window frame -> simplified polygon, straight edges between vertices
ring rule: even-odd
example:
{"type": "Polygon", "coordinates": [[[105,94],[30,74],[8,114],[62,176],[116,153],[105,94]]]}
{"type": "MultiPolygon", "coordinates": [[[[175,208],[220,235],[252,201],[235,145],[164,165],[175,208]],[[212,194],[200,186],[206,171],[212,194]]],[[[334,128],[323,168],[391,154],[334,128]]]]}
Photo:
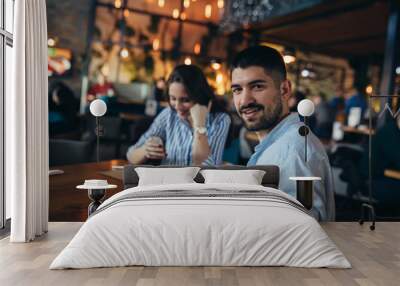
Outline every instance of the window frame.
{"type": "Polygon", "coordinates": [[[0,236],[5,232],[9,231],[9,227],[10,225],[9,220],[6,224],[6,200],[5,177],[5,118],[5,85],[6,57],[6,46],[13,48],[13,34],[7,31],[6,32],[5,5],[6,5],[5,1],[11,1],[13,6],[13,12],[15,15],[15,0],[0,0],[0,11],[1,15],[0,22],[0,236]]]}

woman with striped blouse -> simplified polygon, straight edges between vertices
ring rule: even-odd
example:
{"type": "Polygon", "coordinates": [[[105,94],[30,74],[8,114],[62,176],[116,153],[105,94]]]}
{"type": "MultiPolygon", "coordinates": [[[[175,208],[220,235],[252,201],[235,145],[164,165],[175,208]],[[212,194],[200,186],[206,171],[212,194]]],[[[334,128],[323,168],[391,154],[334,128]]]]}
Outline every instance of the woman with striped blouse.
{"type": "Polygon", "coordinates": [[[179,65],[172,71],[167,83],[167,93],[170,106],[164,109],[155,119],[150,127],[141,137],[136,144],[128,148],[127,157],[132,164],[141,164],[150,159],[162,160],[161,164],[186,166],[191,165],[221,165],[223,152],[231,121],[229,116],[215,100],[215,96],[201,69],[193,65],[179,65]]]}

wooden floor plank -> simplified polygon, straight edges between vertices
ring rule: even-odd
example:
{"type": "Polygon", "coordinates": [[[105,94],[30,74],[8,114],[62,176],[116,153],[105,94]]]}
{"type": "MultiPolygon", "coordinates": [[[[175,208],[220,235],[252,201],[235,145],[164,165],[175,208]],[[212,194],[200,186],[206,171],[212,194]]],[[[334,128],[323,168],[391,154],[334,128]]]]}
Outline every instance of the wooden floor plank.
{"type": "Polygon", "coordinates": [[[328,223],[322,225],[330,237],[344,253],[352,264],[353,269],[315,269],[280,267],[145,267],[141,266],[127,267],[52,271],[48,269],[51,262],[72,238],[83,223],[55,223],[50,223],[49,232],[31,243],[9,243],[8,239],[0,240],[0,286],[31,285],[71,286],[76,285],[125,285],[148,286],[178,286],[183,285],[206,286],[224,285],[235,286],[297,285],[314,286],[324,285],[375,286],[383,286],[399,285],[398,273],[400,273],[400,223],[394,222],[378,223],[375,231],[370,231],[367,226],[360,226],[356,223],[328,223]]]}

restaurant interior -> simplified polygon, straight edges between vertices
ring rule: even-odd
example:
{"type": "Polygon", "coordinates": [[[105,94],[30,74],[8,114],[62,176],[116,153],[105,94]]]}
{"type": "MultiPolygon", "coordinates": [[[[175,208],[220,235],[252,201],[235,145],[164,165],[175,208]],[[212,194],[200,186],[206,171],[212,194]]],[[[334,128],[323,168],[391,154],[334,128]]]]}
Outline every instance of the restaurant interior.
{"type": "MultiPolygon", "coordinates": [[[[218,99],[229,111],[232,121],[223,156],[224,164],[246,165],[258,142],[257,136],[244,128],[232,102],[229,67],[233,57],[239,51],[251,45],[267,45],[275,48],[283,55],[293,90],[290,106],[292,111],[296,111],[298,101],[306,98],[312,100],[315,106],[315,113],[310,119],[310,127],[324,145],[332,167],[335,187],[336,221],[354,221],[359,219],[363,204],[374,204],[377,220],[398,220],[400,216],[399,199],[400,177],[400,106],[398,97],[400,84],[399,37],[399,7],[396,1],[369,0],[337,1],[307,0],[278,1],[200,0],[101,0],[67,1],[47,0],[48,37],[49,109],[49,153],[50,169],[63,170],[91,162],[125,162],[128,147],[134,144],[149,127],[155,118],[168,104],[165,94],[165,83],[175,64],[198,65],[205,74],[218,99]],[[105,115],[97,118],[90,113],[89,104],[98,98],[108,106],[105,115]],[[358,101],[350,100],[358,96],[358,101]]],[[[52,187],[56,192],[56,175],[50,175],[50,219],[61,222],[66,218],[80,220],[79,216],[71,216],[71,210],[61,211],[65,197],[52,194],[52,187]]]]}

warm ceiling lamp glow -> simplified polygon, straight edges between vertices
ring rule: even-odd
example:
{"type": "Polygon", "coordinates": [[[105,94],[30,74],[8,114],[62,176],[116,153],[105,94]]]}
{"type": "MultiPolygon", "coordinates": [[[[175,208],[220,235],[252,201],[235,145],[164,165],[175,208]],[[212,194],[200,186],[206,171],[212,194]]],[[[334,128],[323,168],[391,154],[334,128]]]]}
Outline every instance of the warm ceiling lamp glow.
{"type": "Polygon", "coordinates": [[[190,0],[184,0],[183,5],[185,8],[189,8],[190,6],[190,0]]]}
{"type": "Polygon", "coordinates": [[[182,21],[186,20],[187,17],[185,12],[182,12],[180,16],[180,17],[182,21]]]}
{"type": "Polygon", "coordinates": [[[127,9],[125,9],[123,13],[124,17],[127,18],[129,17],[130,13],[131,12],[127,9]]]}
{"type": "Polygon", "coordinates": [[[174,19],[178,19],[179,18],[179,14],[180,14],[178,9],[173,9],[172,16],[174,19]]]}
{"type": "Polygon", "coordinates": [[[164,7],[165,5],[165,0],[158,0],[158,6],[160,7],[164,7]]]}
{"type": "Polygon", "coordinates": [[[221,84],[223,81],[223,74],[219,72],[218,72],[216,76],[216,82],[217,84],[221,84]]]}
{"type": "Polygon", "coordinates": [[[120,52],[120,56],[123,58],[128,58],[129,56],[129,51],[125,48],[123,48],[120,52]]]}
{"type": "Polygon", "coordinates": [[[197,42],[194,46],[194,52],[196,55],[200,54],[201,50],[201,45],[198,43],[197,42]]]}
{"type": "Polygon", "coordinates": [[[155,49],[155,51],[159,50],[160,44],[160,42],[158,38],[155,38],[153,41],[152,46],[154,51],[155,49]]]}
{"type": "Polygon", "coordinates": [[[184,64],[187,65],[191,65],[192,62],[190,57],[186,57],[184,61],[184,64]]]}
{"type": "Polygon", "coordinates": [[[295,56],[291,55],[284,55],[283,58],[285,63],[288,64],[295,62],[296,59],[295,56]]]}
{"type": "Polygon", "coordinates": [[[224,7],[224,0],[218,0],[217,3],[217,7],[221,9],[225,8],[224,7]]]}
{"type": "Polygon", "coordinates": [[[212,13],[212,8],[211,4],[207,4],[205,7],[205,16],[206,18],[210,18],[212,13]]]}
{"type": "Polygon", "coordinates": [[[217,70],[219,70],[221,68],[221,64],[217,62],[212,62],[211,65],[212,69],[217,70]]]}
{"type": "Polygon", "coordinates": [[[373,93],[373,89],[372,85],[368,85],[366,88],[366,93],[368,94],[372,94],[373,93]]]}
{"type": "Polygon", "coordinates": [[[54,47],[56,42],[55,41],[53,38],[48,38],[48,46],[50,47],[54,47]]]}
{"type": "Polygon", "coordinates": [[[122,1],[120,0],[115,0],[114,4],[115,8],[119,9],[119,7],[120,9],[122,5],[122,1]]]}

